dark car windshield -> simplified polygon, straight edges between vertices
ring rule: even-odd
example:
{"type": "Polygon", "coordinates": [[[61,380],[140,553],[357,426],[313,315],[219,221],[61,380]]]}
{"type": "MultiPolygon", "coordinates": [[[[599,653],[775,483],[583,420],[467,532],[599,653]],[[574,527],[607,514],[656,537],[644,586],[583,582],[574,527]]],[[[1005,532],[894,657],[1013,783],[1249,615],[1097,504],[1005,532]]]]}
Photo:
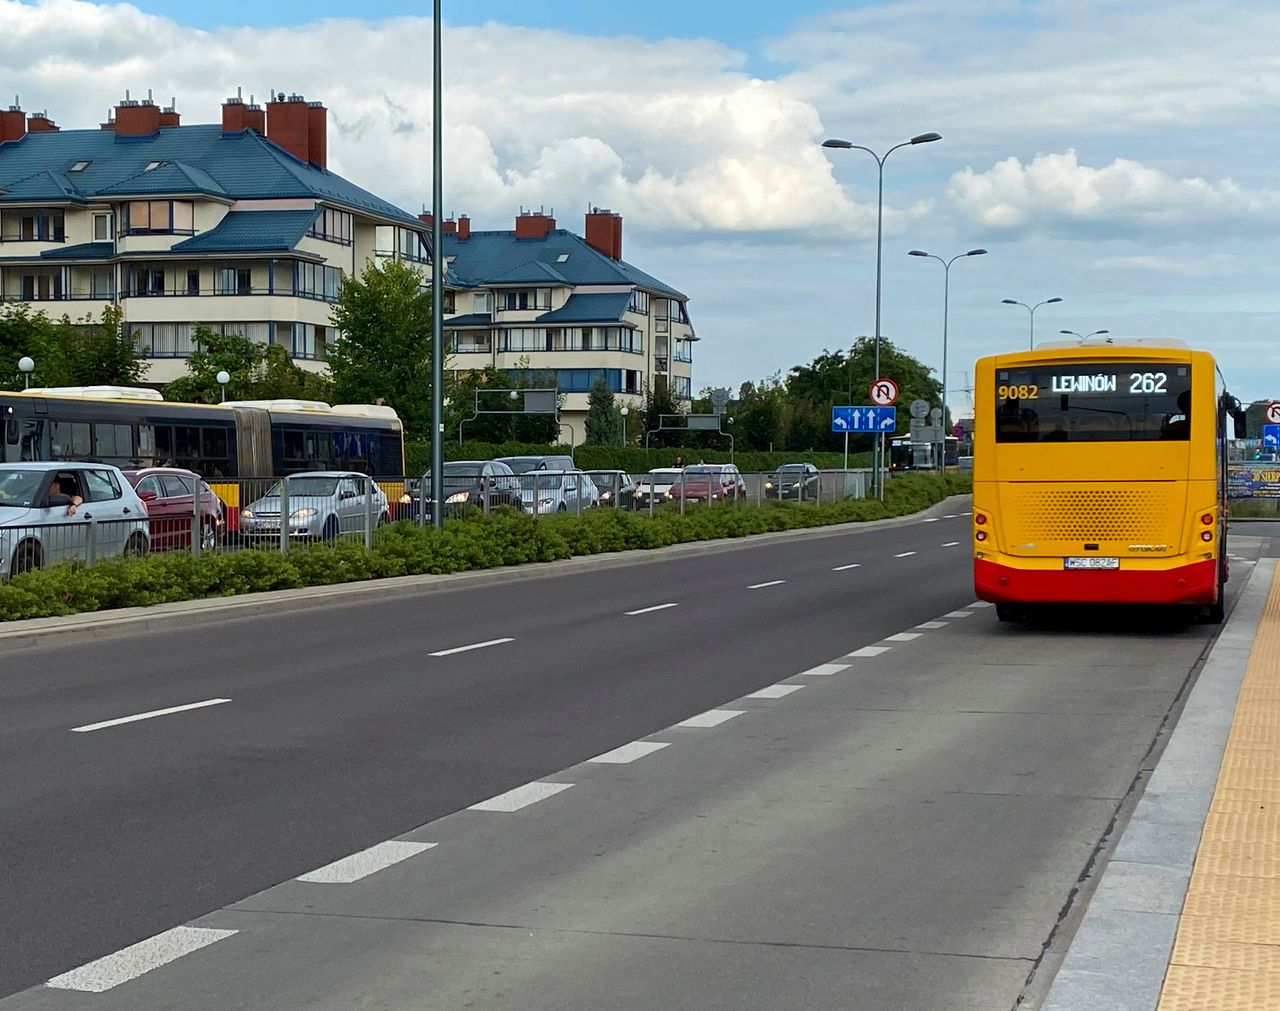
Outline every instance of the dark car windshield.
{"type": "Polygon", "coordinates": [[[0,507],[15,508],[31,508],[35,503],[35,498],[46,472],[37,470],[10,470],[0,472],[0,507]]]}
{"type": "Polygon", "coordinates": [[[481,466],[476,464],[468,463],[445,463],[443,466],[443,474],[445,478],[456,477],[461,477],[478,478],[481,473],[481,466]]]}
{"type": "Polygon", "coordinates": [[[806,465],[802,464],[792,464],[790,465],[782,465],[778,470],[779,475],[801,473],[806,471],[806,465]]]}
{"type": "MultiPolygon", "coordinates": [[[[290,497],[302,496],[329,497],[333,496],[337,490],[338,479],[334,477],[291,477],[289,481],[288,489],[290,497]]],[[[281,483],[276,483],[268,493],[267,497],[280,497],[281,491],[281,483]]]]}
{"type": "Polygon", "coordinates": [[[701,468],[693,467],[687,468],[684,472],[686,477],[693,477],[705,479],[711,479],[720,477],[724,473],[723,470],[716,468],[701,468]]]}
{"type": "Polygon", "coordinates": [[[513,460],[505,461],[515,474],[523,474],[538,469],[541,462],[539,459],[531,459],[527,460],[513,460]]]}
{"type": "Polygon", "coordinates": [[[625,475],[617,472],[590,472],[589,476],[594,484],[599,488],[603,490],[612,490],[615,486],[620,487],[627,485],[627,479],[625,475]]]}

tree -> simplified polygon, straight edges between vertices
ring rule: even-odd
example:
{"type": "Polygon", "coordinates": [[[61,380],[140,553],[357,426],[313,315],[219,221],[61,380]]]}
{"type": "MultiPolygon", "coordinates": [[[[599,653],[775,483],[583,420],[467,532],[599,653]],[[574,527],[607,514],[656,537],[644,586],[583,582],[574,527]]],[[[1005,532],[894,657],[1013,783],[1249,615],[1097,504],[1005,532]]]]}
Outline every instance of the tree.
{"type": "Polygon", "coordinates": [[[734,419],[734,434],[742,449],[764,451],[783,448],[783,414],[786,393],[779,376],[775,374],[757,385],[749,382],[742,384],[738,400],[732,411],[734,419]]]}
{"type": "Polygon", "coordinates": [[[585,445],[617,445],[622,437],[622,418],[615,404],[614,394],[603,378],[598,378],[590,390],[588,405],[588,412],[585,424],[585,445]]]}
{"type": "MultiPolygon", "coordinates": [[[[545,381],[537,371],[519,368],[515,378],[489,365],[482,369],[465,372],[448,385],[445,415],[445,438],[457,437],[460,423],[466,421],[461,433],[466,440],[499,443],[508,441],[551,445],[558,440],[558,423],[552,415],[522,415],[523,401],[518,397],[503,396],[497,392],[480,394],[479,407],[484,413],[476,414],[477,391],[504,391],[508,393],[541,386],[545,381]]],[[[548,384],[554,388],[555,383],[553,374],[548,384]]]]}
{"type": "Polygon", "coordinates": [[[20,303],[0,309],[0,374],[3,386],[20,379],[16,364],[22,356],[30,356],[37,365],[30,382],[35,386],[137,385],[145,376],[146,366],[132,333],[124,324],[122,311],[113,306],[106,308],[99,322],[87,317],[74,323],[67,315],[55,322],[42,312],[33,313],[28,305],[20,303]]]}
{"type": "MultiPolygon", "coordinates": [[[[668,382],[665,377],[657,377],[653,383],[647,386],[642,411],[645,433],[658,431],[663,415],[674,415],[683,413],[679,408],[671,393],[668,382]]],[[[650,445],[658,446],[667,445],[678,441],[681,434],[673,431],[666,431],[650,437],[650,445]]]]}
{"type": "Polygon", "coordinates": [[[338,401],[353,403],[372,403],[381,398],[398,412],[407,433],[420,439],[429,435],[431,426],[431,365],[432,304],[430,292],[423,289],[420,271],[396,260],[378,264],[370,263],[359,277],[344,277],[332,320],[342,335],[329,350],[329,365],[338,401]]]}
{"type": "Polygon", "coordinates": [[[327,378],[309,373],[295,365],[283,347],[262,345],[243,336],[223,334],[201,326],[195,333],[196,348],[188,360],[189,373],[166,385],[164,392],[167,399],[198,403],[218,403],[222,398],[222,389],[216,378],[219,371],[226,371],[231,377],[226,390],[227,400],[300,399],[332,401],[333,385],[327,378]]]}

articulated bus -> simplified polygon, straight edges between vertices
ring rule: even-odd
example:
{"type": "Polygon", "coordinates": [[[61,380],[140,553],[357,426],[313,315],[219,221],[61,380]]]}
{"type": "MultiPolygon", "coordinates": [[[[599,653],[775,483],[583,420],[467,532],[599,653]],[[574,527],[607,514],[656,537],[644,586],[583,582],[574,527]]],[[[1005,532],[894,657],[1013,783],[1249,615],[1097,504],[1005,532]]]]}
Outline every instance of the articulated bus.
{"type": "Polygon", "coordinates": [[[1175,340],[1137,339],[1120,342],[1047,342],[1032,351],[983,358],[977,363],[973,530],[975,588],[978,598],[995,603],[1000,620],[1020,620],[1031,606],[1075,603],[1191,605],[1203,620],[1220,622],[1224,617],[1223,587],[1227,579],[1226,451],[1229,418],[1241,437],[1245,420],[1239,401],[1225,390],[1212,355],[1175,340]]]}
{"type": "MultiPolygon", "coordinates": [[[[336,469],[356,471],[378,477],[404,474],[403,431],[394,409],[379,405],[335,405],[299,400],[252,401],[205,405],[167,402],[155,389],[105,386],[35,389],[18,392],[0,392],[0,416],[4,421],[0,460],[14,462],[33,460],[90,460],[112,464],[124,469],[158,466],[182,467],[200,474],[228,507],[229,520],[239,516],[241,482],[282,477],[295,472],[336,469]]],[[[397,502],[403,491],[403,482],[392,489],[397,502]]]]}

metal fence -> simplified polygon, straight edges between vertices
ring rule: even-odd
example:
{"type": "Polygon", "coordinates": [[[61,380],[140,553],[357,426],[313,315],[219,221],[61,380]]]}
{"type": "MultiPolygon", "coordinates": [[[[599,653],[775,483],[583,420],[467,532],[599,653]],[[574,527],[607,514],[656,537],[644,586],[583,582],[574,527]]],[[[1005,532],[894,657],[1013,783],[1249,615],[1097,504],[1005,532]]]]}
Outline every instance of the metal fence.
{"type": "MultiPolygon", "coordinates": [[[[385,477],[299,475],[281,479],[209,480],[196,496],[187,482],[185,495],[144,497],[147,516],[118,519],[95,515],[89,506],[36,524],[0,527],[0,578],[64,561],[91,565],[104,559],[178,551],[194,554],[250,550],[286,551],[301,544],[331,544],[350,540],[370,547],[379,526],[400,521],[430,525],[435,504],[429,475],[385,477]]],[[[657,513],[732,508],[756,508],[786,503],[802,506],[866,497],[870,471],[818,471],[800,480],[774,474],[718,474],[692,467],[639,474],[531,471],[524,474],[470,477],[446,476],[440,499],[446,519],[508,510],[534,516],[581,515],[591,510],[612,509],[657,513]]]]}

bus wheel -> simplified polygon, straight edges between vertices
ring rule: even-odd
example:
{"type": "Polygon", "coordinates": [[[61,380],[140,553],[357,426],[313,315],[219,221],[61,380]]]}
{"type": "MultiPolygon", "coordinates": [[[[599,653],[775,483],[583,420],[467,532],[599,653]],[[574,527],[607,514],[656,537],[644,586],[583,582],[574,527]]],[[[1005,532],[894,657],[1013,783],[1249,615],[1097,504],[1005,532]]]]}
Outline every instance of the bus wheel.
{"type": "Polygon", "coordinates": [[[1206,606],[1199,612],[1198,621],[1204,624],[1221,624],[1225,619],[1225,597],[1222,588],[1220,586],[1218,600],[1214,603],[1206,606]]]}
{"type": "Polygon", "coordinates": [[[1002,622],[1019,622],[1025,620],[1025,609],[1018,605],[1007,603],[997,603],[995,607],[998,620],[1002,622]]]}

